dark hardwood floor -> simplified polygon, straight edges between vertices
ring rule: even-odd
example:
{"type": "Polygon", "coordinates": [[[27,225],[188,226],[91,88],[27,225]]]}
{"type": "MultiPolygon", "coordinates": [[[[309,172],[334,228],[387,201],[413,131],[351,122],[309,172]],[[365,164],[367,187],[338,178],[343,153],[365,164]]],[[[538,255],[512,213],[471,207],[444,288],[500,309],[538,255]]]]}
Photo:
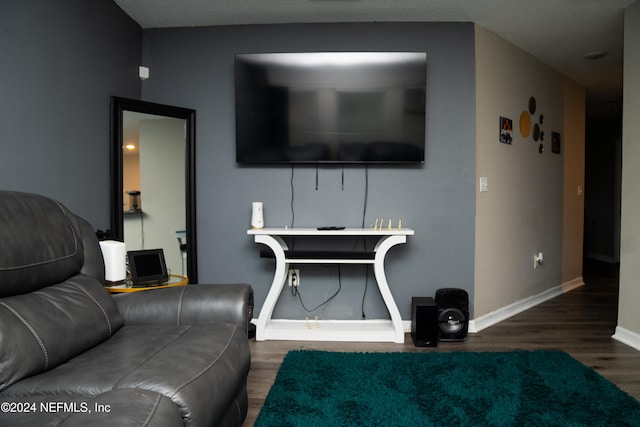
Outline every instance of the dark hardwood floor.
{"type": "Polygon", "coordinates": [[[640,352],[611,338],[614,333],[617,319],[618,293],[618,281],[615,269],[589,265],[585,267],[585,285],[568,293],[564,294],[475,334],[470,334],[465,342],[440,342],[436,348],[414,347],[410,334],[405,336],[405,344],[379,343],[312,342],[272,341],[256,342],[251,338],[252,366],[248,379],[249,411],[244,426],[253,426],[284,357],[290,349],[314,349],[330,351],[402,351],[413,352],[436,351],[440,352],[463,351],[506,351],[514,349],[561,349],[595,370],[640,401],[640,352]]]}

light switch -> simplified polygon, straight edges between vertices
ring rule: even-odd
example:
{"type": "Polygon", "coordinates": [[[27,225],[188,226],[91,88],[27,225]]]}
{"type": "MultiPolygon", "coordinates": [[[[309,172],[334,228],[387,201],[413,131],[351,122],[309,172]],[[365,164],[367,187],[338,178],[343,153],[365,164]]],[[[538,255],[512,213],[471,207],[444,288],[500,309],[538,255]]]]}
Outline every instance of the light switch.
{"type": "Polygon", "coordinates": [[[487,192],[488,190],[488,178],[486,177],[480,177],[480,181],[479,185],[480,189],[480,192],[487,192]]]}

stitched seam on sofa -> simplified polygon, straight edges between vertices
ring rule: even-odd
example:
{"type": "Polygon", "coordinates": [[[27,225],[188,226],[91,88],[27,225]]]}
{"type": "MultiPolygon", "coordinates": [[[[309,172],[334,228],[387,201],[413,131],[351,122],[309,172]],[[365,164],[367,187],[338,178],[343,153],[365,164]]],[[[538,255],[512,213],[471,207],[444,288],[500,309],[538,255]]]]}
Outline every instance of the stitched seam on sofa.
{"type": "Polygon", "coordinates": [[[219,356],[208,365],[198,374],[176,388],[174,392],[169,396],[174,397],[180,390],[188,385],[198,379],[213,366],[217,363],[221,355],[225,354],[227,350],[230,345],[233,338],[234,334],[237,329],[237,325],[233,324],[234,331],[231,334],[223,350],[219,352],[219,356]]]}
{"type": "Polygon", "coordinates": [[[72,280],[67,281],[86,295],[96,304],[103,314],[106,320],[109,332],[108,336],[111,337],[112,335],[112,326],[109,318],[105,310],[101,304],[89,293],[81,286],[76,282],[72,280]]]}
{"type": "Polygon", "coordinates": [[[151,421],[152,416],[155,414],[160,403],[162,396],[161,394],[158,394],[155,401],[153,406],[150,410],[145,420],[142,425],[143,426],[148,426],[151,421]]]}
{"type": "Polygon", "coordinates": [[[242,411],[239,404],[238,399],[234,399],[234,402],[237,408],[238,412],[238,425],[242,425],[243,420],[242,419],[242,411]]]}
{"type": "Polygon", "coordinates": [[[13,307],[4,302],[0,302],[0,305],[4,306],[11,312],[27,327],[34,337],[40,346],[43,352],[45,364],[44,362],[44,370],[48,369],[48,362],[49,364],[48,354],[45,346],[43,342],[34,328],[30,325],[28,321],[21,316],[13,307]]]}
{"type": "Polygon", "coordinates": [[[185,285],[181,291],[180,296],[178,301],[177,316],[176,321],[178,326],[180,326],[182,308],[183,304],[183,298],[187,288],[185,285]]]}
{"type": "Polygon", "coordinates": [[[156,354],[157,354],[172,344],[178,339],[182,337],[190,329],[187,329],[183,331],[170,342],[165,343],[165,345],[159,348],[153,353],[149,355],[146,359],[140,362],[137,366],[133,367],[130,371],[125,373],[118,379],[114,383],[112,389],[117,389],[124,378],[125,378],[133,372],[135,372],[139,367],[144,365],[150,360],[154,358],[156,354]]]}
{"type": "Polygon", "coordinates": [[[74,247],[73,252],[68,255],[56,258],[28,264],[13,266],[4,267],[0,266],[0,271],[9,271],[48,264],[71,258],[77,255],[78,251],[78,237],[68,216],[59,202],[55,201],[54,202],[60,209],[66,220],[68,226],[72,233],[74,237],[74,247]]]}

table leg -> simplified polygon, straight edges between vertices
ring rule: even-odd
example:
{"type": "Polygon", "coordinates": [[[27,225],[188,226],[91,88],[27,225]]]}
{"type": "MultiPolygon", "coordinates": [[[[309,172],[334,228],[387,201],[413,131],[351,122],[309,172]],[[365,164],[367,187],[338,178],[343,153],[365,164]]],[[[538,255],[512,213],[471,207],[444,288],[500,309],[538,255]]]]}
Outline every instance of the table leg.
{"type": "Polygon", "coordinates": [[[285,258],[285,250],[288,248],[285,242],[279,236],[261,235],[255,235],[255,242],[267,245],[273,252],[275,256],[276,264],[275,272],[272,284],[259,315],[256,327],[256,341],[262,341],[266,340],[265,331],[268,322],[271,318],[272,314],[281,292],[287,277],[288,264],[285,258]]]}
{"type": "Polygon", "coordinates": [[[395,343],[404,343],[404,329],[401,316],[390,290],[386,277],[384,269],[384,261],[387,253],[390,248],[398,244],[402,244],[406,242],[406,235],[393,235],[386,236],[379,240],[375,248],[374,272],[377,283],[381,294],[389,312],[394,329],[395,343]]]}

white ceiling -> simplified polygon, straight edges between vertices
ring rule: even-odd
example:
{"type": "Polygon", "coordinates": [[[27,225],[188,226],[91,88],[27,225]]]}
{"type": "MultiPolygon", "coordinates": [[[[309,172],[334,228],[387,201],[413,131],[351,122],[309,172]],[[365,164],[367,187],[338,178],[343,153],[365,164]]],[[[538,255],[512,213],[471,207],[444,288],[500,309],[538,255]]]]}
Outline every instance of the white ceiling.
{"type": "Polygon", "coordinates": [[[113,0],[143,28],[179,27],[283,23],[370,22],[474,22],[506,39],[587,88],[589,104],[600,109],[618,111],[621,106],[622,86],[623,10],[637,0],[392,0],[113,0]],[[608,54],[601,59],[589,60],[582,56],[593,51],[604,51],[608,54]]]}

